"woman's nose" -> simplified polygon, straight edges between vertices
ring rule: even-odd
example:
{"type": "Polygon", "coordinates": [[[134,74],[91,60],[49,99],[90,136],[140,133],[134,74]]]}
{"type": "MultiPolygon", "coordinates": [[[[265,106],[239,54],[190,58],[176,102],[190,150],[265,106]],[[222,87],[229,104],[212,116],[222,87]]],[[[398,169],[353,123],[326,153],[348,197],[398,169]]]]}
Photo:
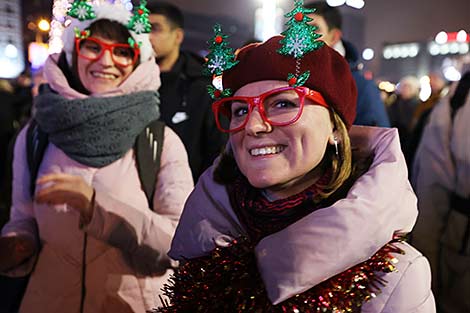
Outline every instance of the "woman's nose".
{"type": "Polygon", "coordinates": [[[246,133],[250,135],[256,136],[261,133],[268,132],[272,131],[272,127],[268,122],[264,121],[258,109],[259,108],[254,108],[251,112],[247,118],[248,119],[245,128],[246,133]]]}
{"type": "Polygon", "coordinates": [[[107,49],[103,52],[103,53],[100,59],[100,63],[104,64],[102,65],[110,66],[114,65],[114,61],[113,59],[111,50],[107,49]]]}

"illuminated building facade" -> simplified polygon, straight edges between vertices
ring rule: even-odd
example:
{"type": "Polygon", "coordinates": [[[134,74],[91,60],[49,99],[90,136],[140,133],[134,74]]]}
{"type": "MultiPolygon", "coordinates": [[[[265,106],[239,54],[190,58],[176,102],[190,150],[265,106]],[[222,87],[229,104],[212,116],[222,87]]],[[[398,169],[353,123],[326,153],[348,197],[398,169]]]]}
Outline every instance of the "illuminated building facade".
{"type": "Polygon", "coordinates": [[[21,16],[21,11],[20,0],[0,0],[0,78],[15,78],[24,70],[25,66],[23,51],[21,16]]]}

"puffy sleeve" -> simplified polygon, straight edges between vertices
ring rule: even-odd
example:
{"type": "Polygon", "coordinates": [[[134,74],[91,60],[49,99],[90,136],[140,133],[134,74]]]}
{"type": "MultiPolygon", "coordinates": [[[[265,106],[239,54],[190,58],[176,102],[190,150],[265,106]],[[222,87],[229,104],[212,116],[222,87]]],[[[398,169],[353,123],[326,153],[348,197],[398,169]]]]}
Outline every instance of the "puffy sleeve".
{"type": "Polygon", "coordinates": [[[428,260],[420,253],[416,249],[405,243],[403,243],[398,246],[404,250],[404,255],[397,255],[398,261],[396,265],[398,271],[387,274],[384,278],[387,281],[385,289],[377,298],[370,300],[370,307],[368,302],[363,309],[364,313],[374,312],[389,313],[436,313],[436,307],[435,302],[431,287],[431,270],[428,260]]]}
{"type": "Polygon", "coordinates": [[[410,232],[417,217],[416,198],[408,181],[406,163],[400,147],[397,129],[390,129],[370,127],[354,127],[351,131],[352,146],[374,152],[374,160],[369,170],[357,180],[346,196],[331,206],[314,212],[286,228],[261,240],[256,249],[258,265],[270,299],[275,305],[296,294],[300,293],[345,270],[368,259],[384,245],[392,239],[394,232],[410,232]]]}
{"type": "Polygon", "coordinates": [[[101,239],[127,252],[135,259],[135,263],[143,268],[150,268],[154,271],[164,270],[170,263],[167,253],[186,199],[193,188],[193,181],[191,172],[188,164],[187,153],[179,137],[170,129],[170,128],[166,127],[160,167],[153,203],[153,212],[149,210],[137,210],[131,206],[116,199],[105,192],[97,192],[96,194],[94,214],[89,224],[85,226],[85,230],[96,238],[101,239]]]}
{"type": "Polygon", "coordinates": [[[403,274],[402,278],[393,292],[382,313],[393,313],[397,312],[404,313],[432,313],[436,312],[434,297],[431,291],[431,272],[428,260],[422,256],[415,260],[403,274]]]}
{"type": "MultiPolygon", "coordinates": [[[[26,136],[28,125],[21,130],[17,137],[14,148],[13,163],[12,198],[12,202],[9,222],[2,228],[2,236],[25,236],[30,237],[33,241],[37,243],[37,252],[39,249],[39,242],[37,225],[33,209],[33,202],[30,193],[30,175],[27,161],[26,144],[26,136]]],[[[31,271],[37,255],[34,255],[29,261],[14,269],[8,272],[7,275],[12,276],[23,276],[31,271]]]]}

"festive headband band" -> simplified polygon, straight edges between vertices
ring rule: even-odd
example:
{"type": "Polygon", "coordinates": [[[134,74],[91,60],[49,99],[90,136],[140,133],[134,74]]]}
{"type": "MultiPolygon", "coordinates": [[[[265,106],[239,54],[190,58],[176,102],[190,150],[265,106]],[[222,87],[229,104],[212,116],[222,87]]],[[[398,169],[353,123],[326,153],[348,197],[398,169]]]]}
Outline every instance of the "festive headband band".
{"type": "MultiPolygon", "coordinates": [[[[287,73],[286,80],[291,87],[303,86],[310,76],[310,71],[300,72],[302,57],[306,54],[320,48],[325,43],[317,40],[321,35],[316,33],[317,27],[308,23],[313,20],[308,15],[314,13],[316,9],[308,9],[303,7],[303,0],[295,0],[294,9],[284,16],[290,20],[286,23],[287,29],[281,34],[285,37],[280,41],[281,47],[277,52],[282,55],[289,56],[295,58],[296,62],[295,70],[291,73],[287,73]]],[[[224,71],[229,70],[237,64],[233,50],[228,45],[227,36],[222,33],[220,25],[214,25],[214,36],[210,42],[209,53],[207,56],[207,61],[204,66],[203,74],[214,78],[222,75],[224,71]]],[[[216,83],[207,87],[209,93],[213,99],[230,96],[233,92],[229,89],[224,89],[220,83],[216,83]]]]}
{"type": "Polygon", "coordinates": [[[136,6],[132,14],[121,5],[102,4],[100,5],[91,3],[87,0],[75,0],[69,9],[67,15],[73,18],[70,26],[64,32],[64,49],[67,55],[67,59],[70,65],[74,38],[85,39],[91,34],[86,30],[94,20],[103,19],[107,19],[119,22],[127,28],[131,35],[127,42],[134,48],[140,50],[141,62],[148,60],[153,54],[153,49],[150,43],[148,35],[151,30],[151,25],[149,21],[149,15],[150,11],[146,8],[147,0],[141,0],[139,6],[136,6]]]}
{"type": "MultiPolygon", "coordinates": [[[[137,34],[146,33],[150,33],[151,29],[151,25],[148,18],[150,11],[146,8],[147,0],[141,0],[139,6],[135,8],[134,13],[131,18],[127,25],[128,29],[135,32],[137,34]]],[[[70,17],[76,18],[81,21],[89,20],[93,20],[97,17],[95,13],[92,5],[86,0],[75,0],[71,7],[69,9],[67,13],[70,17]]]]}

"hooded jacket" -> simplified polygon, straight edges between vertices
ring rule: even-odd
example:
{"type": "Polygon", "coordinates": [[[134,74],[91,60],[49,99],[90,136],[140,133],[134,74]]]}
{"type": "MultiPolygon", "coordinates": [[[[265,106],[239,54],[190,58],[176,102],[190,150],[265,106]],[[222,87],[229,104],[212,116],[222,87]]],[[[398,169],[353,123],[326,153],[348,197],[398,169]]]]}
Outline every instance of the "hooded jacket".
{"type": "MultiPolygon", "coordinates": [[[[95,189],[95,206],[91,221],[86,225],[80,225],[80,214],[66,205],[55,205],[37,204],[30,198],[29,173],[26,157],[26,128],[21,131],[15,144],[13,168],[13,187],[11,217],[9,222],[2,231],[3,236],[25,235],[37,242],[39,253],[24,264],[7,272],[11,276],[20,276],[32,272],[20,309],[23,313],[46,312],[50,313],[79,312],[80,306],[85,313],[106,312],[136,312],[143,313],[160,305],[159,294],[171,271],[172,263],[167,254],[173,234],[185,201],[193,186],[191,175],[184,146],[172,130],[165,126],[160,169],[156,186],[152,209],[150,209],[138,175],[134,152],[131,148],[123,157],[101,168],[88,167],[73,160],[52,143],[47,146],[37,177],[56,172],[60,172],[80,176],[95,189]]],[[[159,89],[158,69],[153,59],[138,66],[128,78],[118,89],[111,91],[108,95],[128,94],[137,91],[159,89]]],[[[66,98],[73,99],[82,96],[67,85],[65,77],[56,65],[57,57],[53,56],[46,62],[45,73],[53,89],[66,98]]]]}

